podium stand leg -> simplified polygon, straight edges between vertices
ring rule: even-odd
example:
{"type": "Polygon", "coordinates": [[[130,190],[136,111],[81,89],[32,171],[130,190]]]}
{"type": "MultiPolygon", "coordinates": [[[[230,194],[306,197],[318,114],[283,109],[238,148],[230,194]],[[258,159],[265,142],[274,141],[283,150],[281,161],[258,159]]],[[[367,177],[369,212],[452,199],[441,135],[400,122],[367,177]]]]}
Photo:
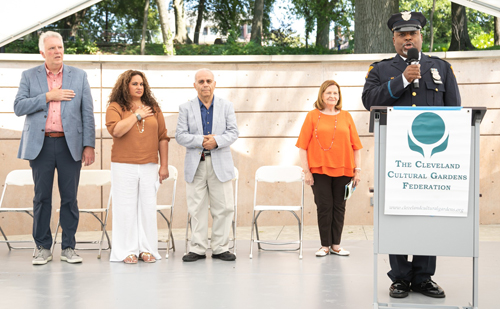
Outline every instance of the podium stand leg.
{"type": "Polygon", "coordinates": [[[374,309],[378,309],[379,308],[378,301],[378,254],[376,253],[374,253],[374,273],[373,277],[374,277],[373,287],[374,309]]]}
{"type": "Polygon", "coordinates": [[[478,257],[473,257],[473,301],[472,303],[473,309],[478,309],[478,257]]]}

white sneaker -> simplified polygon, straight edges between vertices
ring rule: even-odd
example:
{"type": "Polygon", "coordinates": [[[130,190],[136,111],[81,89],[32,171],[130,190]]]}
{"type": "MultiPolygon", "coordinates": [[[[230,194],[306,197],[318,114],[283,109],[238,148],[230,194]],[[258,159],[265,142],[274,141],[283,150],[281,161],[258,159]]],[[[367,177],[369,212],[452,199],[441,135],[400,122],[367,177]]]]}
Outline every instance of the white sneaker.
{"type": "Polygon", "coordinates": [[[83,260],[80,256],[75,253],[74,249],[67,247],[69,248],[62,250],[60,259],[62,260],[60,261],[65,261],[69,263],[81,263],[83,260]]]}
{"type": "Polygon", "coordinates": [[[314,254],[318,257],[323,257],[329,254],[329,251],[327,247],[322,247],[314,254]]]}
{"type": "Polygon", "coordinates": [[[48,249],[46,249],[41,246],[39,246],[36,254],[32,261],[32,264],[35,265],[44,265],[48,263],[48,262],[52,260],[52,255],[50,250],[48,249]]]}

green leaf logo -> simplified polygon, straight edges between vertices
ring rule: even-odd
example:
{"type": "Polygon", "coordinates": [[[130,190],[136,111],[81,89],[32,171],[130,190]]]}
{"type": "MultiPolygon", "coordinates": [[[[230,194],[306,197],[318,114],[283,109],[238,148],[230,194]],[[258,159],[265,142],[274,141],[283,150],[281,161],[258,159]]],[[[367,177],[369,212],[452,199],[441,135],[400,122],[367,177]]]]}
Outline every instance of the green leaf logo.
{"type": "Polygon", "coordinates": [[[430,112],[426,112],[417,116],[412,123],[411,134],[408,131],[408,145],[411,150],[420,153],[424,158],[428,157],[429,158],[435,154],[446,150],[448,145],[449,133],[446,135],[446,127],[442,118],[437,114],[430,112]]]}

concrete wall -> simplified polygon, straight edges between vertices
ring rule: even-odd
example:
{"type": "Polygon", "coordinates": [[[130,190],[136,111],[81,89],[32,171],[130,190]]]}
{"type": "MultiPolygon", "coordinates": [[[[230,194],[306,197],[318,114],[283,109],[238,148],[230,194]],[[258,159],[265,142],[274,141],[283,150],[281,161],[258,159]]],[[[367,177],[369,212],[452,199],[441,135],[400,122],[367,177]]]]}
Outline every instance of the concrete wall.
{"type": "MultiPolygon", "coordinates": [[[[109,169],[112,140],[104,125],[107,100],[118,75],[128,69],[137,69],[145,72],[164,113],[171,142],[169,146],[169,163],[177,167],[180,173],[174,216],[174,227],[184,227],[186,222],[185,186],[183,176],[184,149],[176,143],[174,138],[179,104],[195,97],[196,93],[192,86],[196,69],[207,67],[215,72],[217,84],[215,95],[233,101],[241,136],[232,147],[235,164],[240,173],[238,204],[238,221],[240,226],[249,226],[251,222],[255,170],[262,165],[299,165],[298,151],[295,145],[303,120],[316,98],[319,86],[325,79],[335,79],[342,87],[344,109],[350,111],[354,119],[364,147],[362,151],[362,183],[347,205],[346,224],[372,224],[372,210],[368,188],[373,186],[373,137],[368,131],[369,114],[362,105],[361,94],[367,69],[372,62],[393,56],[392,54],[370,54],[366,55],[308,56],[109,56],[65,55],[65,63],[86,69],[92,90],[96,123],[96,162],[90,169],[109,169]]],[[[500,224],[499,196],[496,190],[500,181],[498,154],[500,150],[500,129],[496,125],[500,120],[498,99],[500,95],[500,51],[481,52],[454,52],[433,54],[452,63],[461,90],[463,106],[485,106],[489,108],[481,128],[481,224],[500,224]]],[[[0,54],[0,183],[4,183],[7,174],[11,169],[29,168],[28,162],[16,158],[24,118],[14,116],[13,104],[22,71],[42,63],[41,55],[0,54]]],[[[31,232],[31,220],[26,215],[6,214],[0,217],[0,225],[10,234],[26,234],[31,232]]],[[[270,198],[270,203],[280,203],[299,199],[299,187],[280,185],[262,191],[264,197],[270,198]],[[287,189],[293,192],[283,194],[287,189]]],[[[32,204],[32,188],[11,188],[5,202],[19,206],[32,204]]],[[[103,198],[98,188],[81,189],[79,200],[80,207],[101,207],[103,198]]],[[[290,213],[278,213],[262,217],[262,225],[294,224],[290,213]]],[[[306,187],[306,205],[305,224],[316,225],[316,212],[311,189],[306,187]]],[[[95,230],[99,227],[85,218],[81,218],[80,230],[95,230]]],[[[159,202],[167,203],[170,195],[164,190],[159,193],[159,202]]],[[[54,194],[54,206],[59,204],[58,194],[54,194]]],[[[54,212],[53,226],[57,223],[54,212]]]]}

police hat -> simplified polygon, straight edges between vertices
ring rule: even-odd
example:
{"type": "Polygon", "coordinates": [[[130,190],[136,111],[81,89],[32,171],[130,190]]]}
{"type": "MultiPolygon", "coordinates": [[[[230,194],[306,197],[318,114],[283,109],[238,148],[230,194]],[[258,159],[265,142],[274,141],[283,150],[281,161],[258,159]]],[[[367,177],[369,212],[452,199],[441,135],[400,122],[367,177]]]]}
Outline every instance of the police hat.
{"type": "Polygon", "coordinates": [[[426,18],[422,13],[418,12],[403,12],[399,13],[393,14],[387,23],[388,26],[391,31],[396,32],[414,31],[422,29],[426,23],[426,18]]]}

